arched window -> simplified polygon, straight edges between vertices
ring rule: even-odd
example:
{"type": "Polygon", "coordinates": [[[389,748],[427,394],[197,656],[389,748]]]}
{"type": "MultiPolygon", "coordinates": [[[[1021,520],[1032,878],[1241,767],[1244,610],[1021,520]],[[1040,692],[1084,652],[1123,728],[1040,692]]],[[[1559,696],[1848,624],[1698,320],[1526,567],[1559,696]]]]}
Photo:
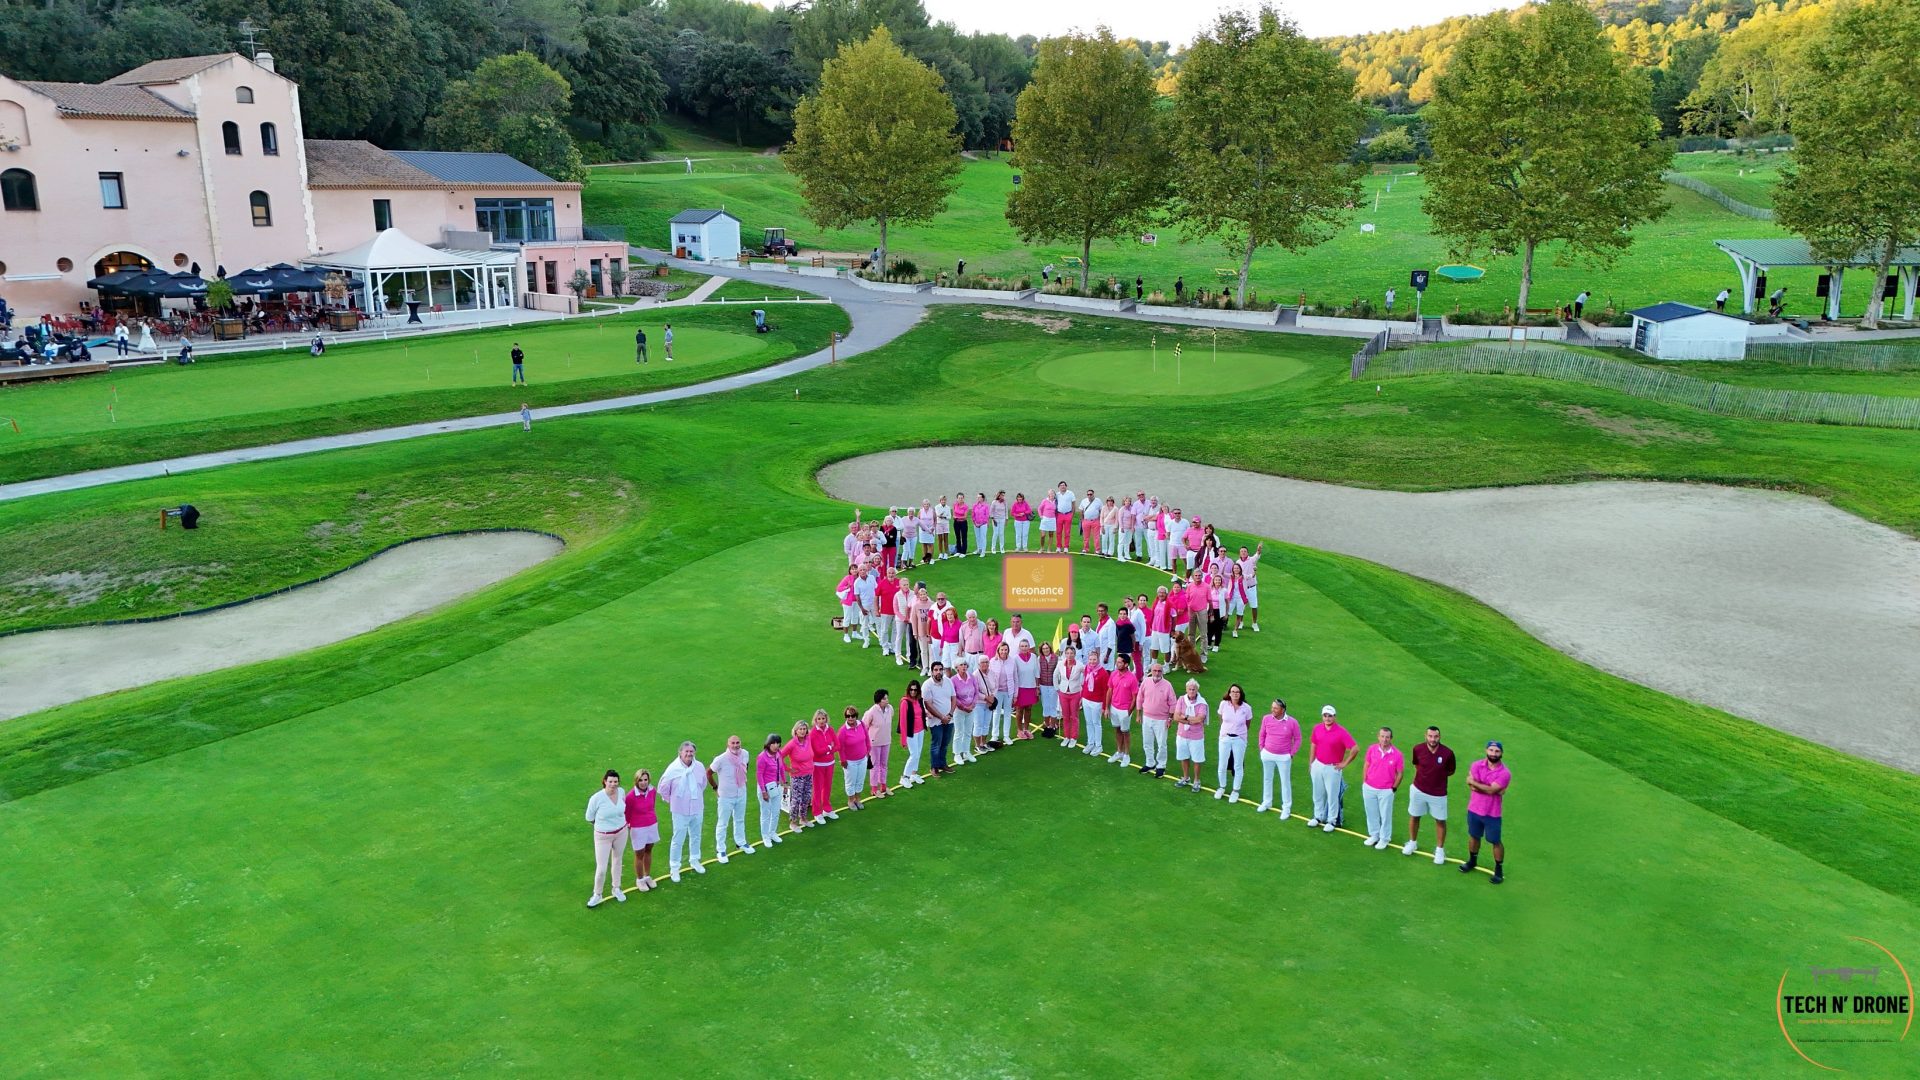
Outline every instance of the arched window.
{"type": "Polygon", "coordinates": [[[277,156],[279,152],[276,125],[270,122],[260,124],[260,134],[263,154],[269,156],[277,156]]]}
{"type": "Polygon", "coordinates": [[[228,121],[222,124],[222,132],[225,151],[228,155],[240,155],[242,151],[240,139],[239,127],[236,122],[228,121]]]}
{"type": "Polygon", "coordinates": [[[236,90],[236,101],[239,103],[249,104],[254,103],[255,100],[252,88],[245,86],[239,86],[236,90]]]}
{"type": "Polygon", "coordinates": [[[23,169],[15,168],[0,172],[0,205],[7,211],[38,211],[37,190],[34,174],[23,169]]]}
{"type": "Polygon", "coordinates": [[[271,226],[272,222],[269,196],[266,192],[256,190],[251,193],[249,199],[253,224],[257,227],[264,227],[271,226]]]}

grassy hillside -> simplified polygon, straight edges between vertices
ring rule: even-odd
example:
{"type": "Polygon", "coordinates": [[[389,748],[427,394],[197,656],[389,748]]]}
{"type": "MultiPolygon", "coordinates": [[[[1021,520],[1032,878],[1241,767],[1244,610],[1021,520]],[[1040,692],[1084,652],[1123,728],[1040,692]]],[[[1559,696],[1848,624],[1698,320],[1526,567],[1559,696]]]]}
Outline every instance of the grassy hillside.
{"type": "MultiPolygon", "coordinates": [[[[763,227],[782,226],[805,247],[865,253],[878,239],[873,229],[820,230],[808,222],[796,182],[775,156],[732,154],[697,163],[693,175],[674,163],[596,170],[584,196],[589,220],[625,224],[634,243],[657,247],[668,243],[670,217],[688,207],[724,207],[743,221],[743,241],[756,243],[763,227]]],[[[1379,300],[1386,287],[1397,287],[1401,306],[1413,303],[1407,272],[1452,261],[1447,244],[1432,235],[1418,203],[1426,188],[1419,175],[1371,176],[1350,221],[1330,242],[1298,254],[1267,248],[1254,258],[1253,286],[1262,298],[1294,303],[1299,297],[1345,303],[1360,295],[1379,300]]],[[[1732,263],[1711,243],[1717,239],[1786,236],[1773,224],[1732,215],[1701,196],[1669,186],[1670,214],[1638,231],[1634,245],[1609,270],[1555,265],[1556,247],[1545,248],[1536,265],[1535,306],[1564,304],[1583,288],[1592,291],[1594,307],[1632,307],[1668,299],[1706,303],[1723,287],[1739,287],[1732,263]]],[[[1046,261],[1063,270],[1075,244],[1023,244],[1003,217],[1013,172],[1005,159],[969,161],[945,213],[926,225],[892,229],[893,253],[917,261],[923,271],[952,270],[956,259],[966,258],[969,271],[1034,275],[1046,261]]],[[[1237,265],[1218,242],[1183,238],[1177,227],[1157,228],[1157,244],[1103,242],[1095,246],[1096,273],[1145,278],[1147,288],[1171,291],[1175,278],[1183,275],[1189,288],[1215,287],[1215,269],[1237,265]]],[[[1482,282],[1464,286],[1435,281],[1424,305],[1429,313],[1474,308],[1498,311],[1518,293],[1518,259],[1483,256],[1469,260],[1489,271],[1482,282]]],[[[1721,155],[1683,155],[1678,166],[1701,174],[1740,198],[1765,198],[1757,189],[1772,182],[1770,172],[1742,184],[1737,159],[1721,155]]],[[[1768,281],[1789,287],[1789,312],[1812,313],[1814,270],[1778,270],[1768,281]]],[[[1850,315],[1865,310],[1866,293],[1856,289],[1847,297],[1850,315]]]]}

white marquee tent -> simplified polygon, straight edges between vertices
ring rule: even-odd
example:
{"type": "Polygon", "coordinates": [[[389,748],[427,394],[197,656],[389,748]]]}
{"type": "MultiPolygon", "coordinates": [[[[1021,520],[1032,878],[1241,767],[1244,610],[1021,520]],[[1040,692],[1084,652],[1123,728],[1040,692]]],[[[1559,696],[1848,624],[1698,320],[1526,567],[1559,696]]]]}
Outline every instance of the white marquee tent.
{"type": "Polygon", "coordinates": [[[427,310],[474,310],[513,305],[514,271],[519,259],[515,252],[436,249],[411,238],[399,229],[386,229],[364,244],[343,252],[318,254],[303,260],[303,265],[318,270],[339,270],[363,280],[360,308],[371,313],[403,311],[408,291],[427,310]]]}

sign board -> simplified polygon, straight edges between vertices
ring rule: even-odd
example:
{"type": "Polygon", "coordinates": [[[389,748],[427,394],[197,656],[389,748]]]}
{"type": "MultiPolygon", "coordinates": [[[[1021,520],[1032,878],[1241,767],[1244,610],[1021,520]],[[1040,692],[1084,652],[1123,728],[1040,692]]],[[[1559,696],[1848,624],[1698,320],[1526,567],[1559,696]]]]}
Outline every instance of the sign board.
{"type": "Polygon", "coordinates": [[[1410,275],[1410,285],[1418,292],[1423,292],[1428,285],[1431,273],[1427,270],[1421,269],[1412,271],[1410,275]]]}
{"type": "Polygon", "coordinates": [[[1003,609],[1009,612],[1066,612],[1073,607],[1073,570],[1071,557],[1063,554],[1014,554],[1005,556],[1003,563],[1003,609]]]}
{"type": "Polygon", "coordinates": [[[1139,235],[1139,242],[1148,245],[1157,245],[1157,234],[1153,233],[1144,233],[1139,235]]]}

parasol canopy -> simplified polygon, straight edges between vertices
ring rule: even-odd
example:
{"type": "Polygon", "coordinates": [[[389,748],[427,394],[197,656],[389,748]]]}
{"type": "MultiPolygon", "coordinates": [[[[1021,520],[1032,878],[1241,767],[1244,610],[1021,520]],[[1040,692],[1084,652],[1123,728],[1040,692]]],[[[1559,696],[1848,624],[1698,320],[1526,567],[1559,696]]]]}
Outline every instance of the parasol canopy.
{"type": "Polygon", "coordinates": [[[1469,283],[1479,281],[1484,275],[1486,271],[1482,268],[1461,264],[1448,264],[1436,268],[1434,274],[1454,283],[1469,283]]]}

